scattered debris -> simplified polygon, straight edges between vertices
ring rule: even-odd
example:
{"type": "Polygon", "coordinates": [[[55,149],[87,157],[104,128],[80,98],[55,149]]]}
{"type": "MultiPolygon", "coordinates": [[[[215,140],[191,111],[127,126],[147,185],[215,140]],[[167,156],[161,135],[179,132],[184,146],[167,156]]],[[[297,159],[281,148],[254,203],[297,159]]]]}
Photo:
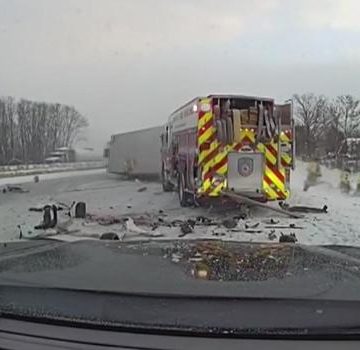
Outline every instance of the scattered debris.
{"type": "Polygon", "coordinates": [[[23,238],[23,234],[22,229],[20,225],[17,225],[17,227],[19,230],[19,239],[21,240],[23,238]]]}
{"type": "Polygon", "coordinates": [[[194,228],[195,224],[196,223],[192,220],[188,220],[188,221],[182,223],[180,226],[181,234],[177,237],[181,237],[179,238],[186,236],[188,234],[193,233],[194,228]]]}
{"type": "Polygon", "coordinates": [[[100,239],[101,240],[119,240],[119,237],[117,233],[112,232],[109,232],[101,234],[100,239]]]}
{"type": "Polygon", "coordinates": [[[147,187],[145,186],[140,188],[136,191],[139,192],[143,192],[147,190],[147,187]]]}
{"type": "Polygon", "coordinates": [[[171,255],[171,258],[172,262],[176,263],[180,262],[181,258],[182,260],[182,255],[181,255],[174,253],[171,255]]]}
{"type": "Polygon", "coordinates": [[[225,196],[231,199],[240,203],[244,203],[250,206],[256,206],[264,208],[273,211],[289,216],[293,218],[304,218],[302,217],[304,216],[289,212],[285,210],[273,207],[264,203],[259,202],[248,197],[230,192],[229,191],[225,191],[224,193],[223,191],[224,197],[225,196]]]}
{"type": "Polygon", "coordinates": [[[257,228],[260,224],[261,223],[257,223],[250,225],[252,224],[249,224],[245,223],[245,228],[248,229],[252,229],[257,228]]]}
{"type": "Polygon", "coordinates": [[[281,236],[279,238],[279,242],[282,243],[296,243],[298,241],[296,237],[295,233],[290,233],[289,235],[287,234],[283,234],[281,231],[281,236]]]}
{"type": "Polygon", "coordinates": [[[27,210],[34,212],[42,212],[44,209],[44,207],[31,207],[27,210]]]}
{"type": "Polygon", "coordinates": [[[233,218],[229,219],[227,219],[223,220],[222,224],[225,228],[230,229],[234,229],[238,224],[238,220],[237,220],[233,218]]]}
{"type": "Polygon", "coordinates": [[[246,229],[231,229],[230,231],[235,233],[236,232],[251,233],[251,234],[258,233],[262,233],[263,231],[259,229],[260,230],[252,229],[248,229],[244,228],[246,229]]]}
{"type": "Polygon", "coordinates": [[[262,221],[265,223],[263,224],[270,225],[276,225],[280,223],[280,220],[276,220],[272,218],[269,219],[271,220],[266,220],[262,221]]]}
{"type": "Polygon", "coordinates": [[[53,227],[56,225],[57,215],[57,211],[53,212],[54,217],[55,218],[51,219],[51,211],[57,206],[54,206],[46,205],[43,210],[43,220],[41,224],[35,226],[34,229],[38,230],[42,229],[43,230],[53,227]]]}
{"type": "Polygon", "coordinates": [[[126,221],[126,227],[127,231],[140,234],[145,234],[148,232],[136,226],[133,219],[129,217],[128,217],[126,221]]]}
{"type": "Polygon", "coordinates": [[[19,185],[6,185],[6,190],[4,187],[3,192],[4,193],[8,192],[19,193],[27,193],[30,191],[23,188],[19,185]]]}
{"type": "Polygon", "coordinates": [[[34,177],[34,183],[38,183],[39,181],[39,177],[40,176],[36,175],[34,177]]]}
{"type": "Polygon", "coordinates": [[[98,223],[99,225],[106,226],[116,224],[121,224],[125,222],[125,219],[123,218],[119,218],[112,215],[87,215],[87,218],[98,223]]]}
{"type": "Polygon", "coordinates": [[[227,234],[224,232],[219,232],[215,231],[211,234],[214,236],[224,236],[227,234]]]}
{"type": "Polygon", "coordinates": [[[196,216],[196,223],[200,225],[210,226],[211,225],[218,225],[215,223],[210,219],[206,217],[202,216],[198,216],[197,218],[196,216]]]}
{"type": "Polygon", "coordinates": [[[290,224],[288,225],[279,225],[265,226],[265,229],[304,229],[304,227],[298,226],[297,226],[294,224],[290,224]]]}
{"type": "Polygon", "coordinates": [[[311,213],[328,213],[328,207],[329,206],[325,205],[321,208],[305,206],[289,206],[287,203],[283,202],[279,202],[279,204],[281,208],[290,212],[294,212],[311,213]]]}
{"type": "Polygon", "coordinates": [[[275,230],[271,230],[269,234],[268,235],[269,240],[273,241],[273,239],[274,241],[277,237],[275,233],[275,230]]]}
{"type": "MultiPolygon", "coordinates": [[[[50,206],[52,206],[52,204],[47,204],[47,205],[39,207],[30,207],[28,210],[31,212],[43,212],[45,207],[50,206]]],[[[61,211],[65,209],[63,207],[58,205],[59,206],[55,206],[57,207],[57,211],[61,211]]]]}
{"type": "Polygon", "coordinates": [[[86,216],[86,203],[84,202],[78,202],[75,207],[75,218],[85,218],[86,216]]]}

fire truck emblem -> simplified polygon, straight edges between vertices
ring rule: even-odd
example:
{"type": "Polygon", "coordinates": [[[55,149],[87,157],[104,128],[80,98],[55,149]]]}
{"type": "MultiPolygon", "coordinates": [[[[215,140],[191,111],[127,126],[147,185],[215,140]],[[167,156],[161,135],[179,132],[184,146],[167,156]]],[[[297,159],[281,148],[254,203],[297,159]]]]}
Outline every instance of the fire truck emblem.
{"type": "Polygon", "coordinates": [[[238,160],[238,170],[240,175],[244,177],[250,176],[253,173],[254,167],[253,159],[249,158],[243,158],[238,160]]]}

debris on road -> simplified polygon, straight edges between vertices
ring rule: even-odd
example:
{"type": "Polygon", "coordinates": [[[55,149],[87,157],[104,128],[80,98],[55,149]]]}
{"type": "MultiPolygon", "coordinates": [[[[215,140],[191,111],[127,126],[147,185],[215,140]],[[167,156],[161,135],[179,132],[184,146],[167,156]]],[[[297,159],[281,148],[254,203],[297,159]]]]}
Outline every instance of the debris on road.
{"type": "Polygon", "coordinates": [[[39,177],[40,176],[36,175],[34,177],[34,183],[38,183],[39,181],[39,177]]]}
{"type": "Polygon", "coordinates": [[[269,220],[265,220],[264,223],[270,225],[276,225],[280,223],[280,220],[275,220],[272,218],[269,220]]]}
{"type": "Polygon", "coordinates": [[[130,217],[128,217],[125,222],[126,222],[126,227],[127,231],[140,234],[144,234],[148,233],[148,232],[142,229],[135,225],[134,220],[130,217]]]}
{"type": "Polygon", "coordinates": [[[34,229],[39,230],[44,230],[48,229],[52,225],[51,212],[52,208],[50,205],[46,205],[43,210],[44,211],[43,216],[43,220],[40,224],[35,226],[34,229]]]}
{"type": "Polygon", "coordinates": [[[250,206],[255,206],[263,208],[283,214],[290,217],[300,219],[298,218],[303,218],[303,216],[290,212],[289,211],[277,208],[271,206],[257,201],[245,196],[237,194],[228,191],[224,191],[226,192],[223,192],[224,196],[225,196],[231,199],[240,203],[244,203],[250,206]]]}
{"type": "Polygon", "coordinates": [[[6,185],[6,187],[2,189],[3,193],[9,192],[16,193],[27,193],[30,191],[25,189],[19,185],[6,185]]]}
{"type": "Polygon", "coordinates": [[[279,202],[279,205],[281,208],[290,212],[312,213],[328,213],[328,207],[329,206],[325,205],[321,208],[306,206],[290,206],[287,204],[283,202],[279,202]]]}
{"type": "Polygon", "coordinates": [[[119,237],[117,233],[112,232],[109,232],[101,234],[100,239],[101,240],[119,240],[119,237]]]}
{"type": "Polygon", "coordinates": [[[181,237],[179,238],[186,236],[188,234],[193,233],[195,224],[195,222],[191,220],[189,220],[187,221],[182,223],[180,226],[181,234],[177,237],[181,237]]]}
{"type": "Polygon", "coordinates": [[[245,223],[245,228],[248,229],[252,229],[256,228],[260,225],[259,221],[258,223],[252,224],[245,223]]]}
{"type": "Polygon", "coordinates": [[[269,234],[268,235],[269,240],[273,241],[273,239],[274,241],[277,237],[275,233],[275,230],[271,230],[269,234]]]}
{"type": "Polygon", "coordinates": [[[143,192],[147,190],[147,187],[145,186],[140,188],[136,191],[139,192],[143,192]]]}
{"type": "MultiPolygon", "coordinates": [[[[45,204],[47,205],[36,207],[30,207],[28,210],[31,212],[43,212],[45,207],[47,206],[51,206],[54,204],[45,204]]],[[[65,209],[61,206],[57,205],[57,210],[60,211],[64,210],[65,209]]]]}
{"type": "Polygon", "coordinates": [[[297,226],[294,224],[290,224],[288,225],[279,225],[265,226],[265,229],[304,229],[304,227],[298,226],[297,226]]]}
{"type": "Polygon", "coordinates": [[[237,220],[233,218],[229,218],[231,219],[226,219],[222,221],[222,224],[225,228],[230,229],[234,229],[238,224],[238,220],[237,220]]]}
{"type": "Polygon", "coordinates": [[[296,243],[298,241],[295,234],[296,233],[284,234],[281,232],[281,234],[279,238],[279,242],[282,243],[296,243]]]}
{"type": "Polygon", "coordinates": [[[86,203],[84,202],[78,202],[75,207],[75,218],[85,218],[86,216],[86,203]]]}

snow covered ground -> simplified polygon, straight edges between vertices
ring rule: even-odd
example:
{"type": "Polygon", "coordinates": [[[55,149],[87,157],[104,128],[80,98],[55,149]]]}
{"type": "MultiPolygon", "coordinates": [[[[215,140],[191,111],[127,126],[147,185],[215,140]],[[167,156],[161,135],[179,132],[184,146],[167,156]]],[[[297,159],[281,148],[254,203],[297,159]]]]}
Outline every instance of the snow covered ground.
{"type": "MultiPolygon", "coordinates": [[[[179,206],[176,193],[163,193],[160,184],[152,182],[128,181],[106,174],[105,170],[96,170],[57,174],[40,175],[40,183],[32,183],[32,178],[1,179],[0,187],[6,184],[22,182],[28,193],[0,193],[0,242],[19,239],[19,224],[25,238],[29,238],[56,233],[51,230],[45,231],[36,231],[33,227],[41,222],[42,213],[28,211],[29,207],[38,207],[44,204],[58,202],[70,204],[74,201],[85,201],[88,213],[101,216],[111,216],[117,218],[127,215],[146,220],[155,220],[172,221],[176,219],[183,220],[202,215],[220,222],[226,217],[230,218],[236,215],[236,211],[221,212],[217,209],[191,208],[183,208],[179,206]],[[139,192],[143,187],[147,189],[139,192]]],[[[303,244],[339,244],[360,246],[360,196],[342,194],[338,187],[340,176],[339,171],[322,168],[323,176],[319,185],[303,192],[302,188],[306,173],[305,164],[298,162],[297,167],[292,179],[292,196],[288,204],[295,205],[307,205],[322,207],[326,204],[329,208],[329,214],[307,214],[303,219],[292,219],[265,209],[252,209],[247,220],[240,220],[235,232],[225,229],[224,225],[214,226],[196,226],[195,232],[187,235],[183,239],[206,238],[261,242],[268,242],[271,229],[266,227],[270,219],[279,220],[279,225],[295,224],[303,229],[274,229],[278,240],[281,233],[295,233],[299,242],[303,244]],[[258,224],[254,233],[245,233],[245,224],[250,225],[258,224]]],[[[52,236],[56,239],[72,240],[88,238],[97,239],[103,233],[114,232],[125,240],[142,239],[157,239],[178,238],[181,231],[179,227],[168,227],[160,226],[153,230],[147,225],[139,225],[135,227],[130,224],[101,225],[95,221],[78,219],[69,219],[62,211],[59,219],[61,228],[67,229],[67,233],[52,236]]],[[[277,206],[276,202],[270,205],[277,206]]]]}

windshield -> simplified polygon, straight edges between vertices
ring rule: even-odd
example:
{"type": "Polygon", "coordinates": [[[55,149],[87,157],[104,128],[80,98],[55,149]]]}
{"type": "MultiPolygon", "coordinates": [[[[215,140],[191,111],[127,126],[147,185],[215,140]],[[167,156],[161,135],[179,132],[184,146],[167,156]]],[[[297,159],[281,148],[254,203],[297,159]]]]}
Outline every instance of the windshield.
{"type": "MultiPolygon", "coordinates": [[[[176,1],[116,0],[92,1],[0,0],[1,85],[0,92],[0,287],[8,288],[0,312],[31,314],[33,287],[45,291],[44,301],[34,300],[34,309],[42,309],[51,319],[52,290],[89,292],[83,302],[90,301],[92,292],[160,297],[167,303],[181,296],[181,305],[187,310],[187,298],[263,298],[267,300],[354,302],[355,309],[360,297],[360,249],[359,213],[360,205],[360,155],[359,22],[357,16],[360,6],[356,1],[232,1],[194,0],[176,1]]],[[[182,325],[182,309],[176,306],[155,321],[182,325]]],[[[336,317],[313,323],[290,312],[297,327],[336,325],[336,317]]],[[[184,320],[184,327],[198,327],[197,322],[213,317],[201,307],[194,318],[184,320]]],[[[62,304],[58,303],[55,308],[64,317],[73,317],[62,304]]],[[[137,315],[130,310],[131,318],[110,321],[135,324],[137,315]]],[[[242,320],[241,328],[256,328],[257,321],[242,320]]],[[[285,327],[292,322],[285,318],[276,326],[285,327]]],[[[292,304],[300,314],[303,306],[292,304]]],[[[83,319],[99,317],[84,313],[83,319]]],[[[236,327],[235,319],[225,327],[236,327]]],[[[269,327],[270,321],[258,326],[269,327]]],[[[221,327],[220,321],[210,327],[221,327]]],[[[59,293],[56,298],[68,298],[59,293]]]]}

